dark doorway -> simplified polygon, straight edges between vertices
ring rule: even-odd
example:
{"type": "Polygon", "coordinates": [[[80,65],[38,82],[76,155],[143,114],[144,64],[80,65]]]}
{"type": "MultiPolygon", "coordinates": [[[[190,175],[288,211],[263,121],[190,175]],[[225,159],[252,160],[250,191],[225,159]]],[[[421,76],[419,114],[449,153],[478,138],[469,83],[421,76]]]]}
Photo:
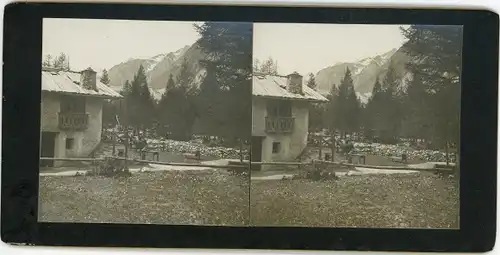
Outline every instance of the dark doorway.
{"type": "MultiPolygon", "coordinates": [[[[41,157],[46,157],[53,158],[55,155],[55,140],[57,133],[53,132],[42,132],[41,139],[41,157]]],[[[52,160],[40,160],[40,166],[43,167],[53,167],[54,165],[54,161],[52,160]]]]}
{"type": "MultiPolygon", "coordinates": [[[[252,137],[251,150],[251,162],[261,162],[262,158],[262,143],[263,137],[255,136],[252,137]]],[[[253,165],[252,163],[251,168],[251,170],[261,171],[261,165],[253,165]]]]}

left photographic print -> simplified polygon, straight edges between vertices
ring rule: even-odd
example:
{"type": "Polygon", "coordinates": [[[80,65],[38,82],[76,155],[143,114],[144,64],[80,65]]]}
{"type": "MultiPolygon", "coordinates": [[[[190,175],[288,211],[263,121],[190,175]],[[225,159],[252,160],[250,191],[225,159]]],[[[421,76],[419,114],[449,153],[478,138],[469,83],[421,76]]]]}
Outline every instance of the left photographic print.
{"type": "Polygon", "coordinates": [[[41,90],[40,167],[38,220],[44,222],[194,225],[245,226],[249,224],[249,171],[248,166],[251,128],[252,23],[214,22],[66,19],[43,19],[41,90]]]}

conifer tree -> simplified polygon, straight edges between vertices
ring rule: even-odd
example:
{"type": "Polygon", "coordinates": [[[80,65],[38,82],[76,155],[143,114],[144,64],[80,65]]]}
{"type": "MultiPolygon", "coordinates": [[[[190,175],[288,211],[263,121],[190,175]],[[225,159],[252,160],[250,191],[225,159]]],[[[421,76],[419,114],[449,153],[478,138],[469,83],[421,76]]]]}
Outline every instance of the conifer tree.
{"type": "Polygon", "coordinates": [[[391,63],[382,84],[384,90],[382,94],[382,105],[380,108],[381,117],[380,130],[381,139],[385,142],[391,143],[395,142],[399,135],[401,130],[402,115],[401,108],[402,107],[400,95],[398,93],[400,86],[400,82],[391,63]]]}
{"type": "MultiPolygon", "coordinates": [[[[103,114],[102,112],[103,118],[103,124],[110,126],[116,124],[115,118],[118,113],[117,107],[116,106],[112,101],[108,100],[104,100],[103,105],[103,114]]],[[[104,69],[102,75],[100,79],[100,82],[106,85],[108,85],[110,81],[106,69],[104,69]]]]}
{"type": "Polygon", "coordinates": [[[60,55],[53,60],[53,62],[52,67],[64,70],[69,70],[69,60],[65,53],[60,53],[60,55]]]}
{"type": "Polygon", "coordinates": [[[106,69],[104,69],[102,73],[102,75],[100,79],[100,82],[106,85],[109,85],[110,81],[108,73],[106,69]]]}
{"type": "Polygon", "coordinates": [[[215,76],[215,70],[208,69],[206,74],[200,86],[200,90],[198,99],[197,110],[199,114],[200,119],[200,123],[203,127],[199,129],[203,129],[205,133],[220,136],[224,135],[218,127],[221,126],[224,121],[226,109],[224,109],[223,98],[222,99],[223,93],[217,84],[217,80],[215,76]]]}
{"type": "Polygon", "coordinates": [[[206,22],[201,25],[195,26],[201,37],[198,41],[199,46],[207,56],[205,60],[201,63],[208,71],[213,72],[220,90],[225,95],[217,99],[226,111],[220,114],[219,129],[227,138],[239,138],[241,141],[249,139],[251,135],[251,92],[252,56],[253,28],[252,24],[242,23],[210,22],[206,22]]]}
{"type": "Polygon", "coordinates": [[[271,75],[278,75],[278,66],[277,61],[276,61],[271,57],[268,58],[268,59],[262,62],[263,63],[259,65],[258,63],[260,63],[258,61],[254,62],[254,64],[256,67],[255,66],[254,71],[264,74],[271,75]]]}
{"type": "MultiPolygon", "coordinates": [[[[325,110],[325,106],[322,104],[310,104],[309,111],[309,129],[312,130],[316,130],[318,131],[322,129],[324,124],[323,117],[324,119],[325,110]]],[[[316,89],[316,83],[315,78],[313,73],[310,73],[309,76],[308,83],[307,81],[307,86],[313,89],[316,89]]]]}
{"type": "Polygon", "coordinates": [[[420,74],[415,74],[408,82],[408,86],[404,100],[404,105],[405,113],[403,121],[405,133],[405,135],[414,138],[429,138],[429,132],[428,128],[430,125],[432,119],[429,97],[420,74]]]}
{"type": "Polygon", "coordinates": [[[381,129],[383,125],[383,111],[384,111],[383,107],[384,93],[382,89],[382,86],[380,82],[378,76],[373,87],[371,96],[366,106],[364,118],[365,120],[365,129],[367,132],[366,136],[371,137],[376,134],[379,134],[381,129]]]}
{"type": "Polygon", "coordinates": [[[127,80],[126,80],[120,92],[121,95],[124,96],[128,96],[131,92],[132,90],[130,82],[127,80]]]}
{"type": "Polygon", "coordinates": [[[315,77],[313,73],[311,73],[309,74],[309,78],[307,84],[307,85],[309,88],[316,89],[317,83],[316,85],[315,77]]]}
{"type": "Polygon", "coordinates": [[[192,86],[193,76],[189,69],[187,61],[184,61],[175,82],[172,75],[170,75],[165,91],[159,103],[159,116],[161,125],[165,127],[171,138],[177,140],[188,140],[191,136],[194,122],[196,116],[194,99],[196,95],[195,90],[192,86]]]}
{"type": "Polygon", "coordinates": [[[360,104],[357,97],[355,92],[354,87],[351,71],[347,68],[344,76],[339,86],[338,91],[338,101],[337,106],[339,118],[337,127],[338,126],[345,136],[346,132],[354,132],[359,130],[360,124],[360,104]]]}
{"type": "Polygon", "coordinates": [[[43,67],[52,67],[52,57],[49,53],[48,55],[46,55],[44,60],[42,64],[43,67]]]}
{"type": "Polygon", "coordinates": [[[432,115],[425,118],[431,119],[433,142],[440,143],[442,148],[449,143],[454,143],[459,147],[460,101],[460,95],[462,59],[462,46],[463,28],[460,26],[441,26],[419,25],[413,25],[401,31],[408,41],[404,46],[405,53],[409,56],[411,61],[408,63],[407,68],[413,75],[420,75],[420,79],[427,89],[429,106],[431,110],[432,115]]]}
{"type": "Polygon", "coordinates": [[[168,92],[174,89],[175,89],[175,82],[172,74],[170,74],[164,91],[158,103],[156,111],[156,117],[158,121],[160,126],[160,130],[158,130],[158,131],[160,135],[164,135],[168,134],[169,130],[169,119],[167,118],[168,108],[169,107],[168,102],[168,92]]]}
{"type": "Polygon", "coordinates": [[[130,91],[126,97],[127,105],[127,112],[129,123],[135,130],[137,132],[151,124],[152,115],[152,111],[149,102],[151,98],[147,84],[147,80],[144,69],[141,64],[131,83],[130,87],[130,91]]]}
{"type": "Polygon", "coordinates": [[[174,88],[175,88],[175,82],[172,74],[170,74],[165,89],[165,91],[168,91],[174,88]]]}
{"type": "Polygon", "coordinates": [[[326,106],[325,115],[325,117],[326,123],[330,131],[330,132],[334,132],[338,130],[340,127],[339,122],[340,124],[341,118],[341,110],[339,89],[337,85],[333,84],[329,93],[327,96],[328,102],[326,106]]]}

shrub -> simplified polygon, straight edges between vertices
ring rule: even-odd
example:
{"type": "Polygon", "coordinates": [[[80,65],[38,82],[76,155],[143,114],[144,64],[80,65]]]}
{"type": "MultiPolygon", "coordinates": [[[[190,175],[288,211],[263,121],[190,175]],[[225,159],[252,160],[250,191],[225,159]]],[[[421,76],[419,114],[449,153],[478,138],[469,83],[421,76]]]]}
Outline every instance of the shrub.
{"type": "Polygon", "coordinates": [[[126,177],[131,176],[131,174],[129,170],[127,165],[125,164],[125,160],[118,159],[112,158],[107,158],[103,161],[98,163],[94,171],[91,172],[87,175],[94,175],[111,177],[118,176],[122,176],[126,177]]]}
{"type": "MultiPolygon", "coordinates": [[[[312,167],[306,169],[302,172],[298,174],[292,176],[292,180],[304,179],[308,179],[314,181],[336,180],[340,179],[338,178],[340,177],[336,176],[335,172],[328,170],[326,165],[322,164],[317,164],[312,167]]],[[[283,180],[287,179],[289,178],[284,177],[283,180]]]]}

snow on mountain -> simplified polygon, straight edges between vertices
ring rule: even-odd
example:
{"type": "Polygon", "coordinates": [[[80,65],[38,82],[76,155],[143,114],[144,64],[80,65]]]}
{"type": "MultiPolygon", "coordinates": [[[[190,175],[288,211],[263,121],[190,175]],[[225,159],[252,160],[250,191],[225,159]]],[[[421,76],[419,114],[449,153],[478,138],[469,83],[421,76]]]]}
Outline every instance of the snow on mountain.
{"type": "Polygon", "coordinates": [[[321,70],[316,75],[316,81],[318,85],[318,91],[323,94],[328,94],[333,84],[338,85],[343,77],[347,68],[349,68],[352,74],[355,90],[363,95],[372,91],[373,85],[377,77],[380,79],[384,77],[391,62],[395,65],[398,72],[402,74],[404,71],[404,66],[406,55],[399,49],[393,49],[385,53],[377,56],[365,58],[357,62],[347,63],[339,63],[321,70]]]}
{"type": "Polygon", "coordinates": [[[364,93],[356,92],[356,94],[362,104],[367,104],[369,100],[371,97],[372,93],[370,92],[364,93]]]}
{"type": "Polygon", "coordinates": [[[200,69],[195,75],[193,81],[193,83],[197,85],[198,86],[199,86],[205,77],[206,75],[206,70],[204,69],[200,69]]]}
{"type": "Polygon", "coordinates": [[[166,54],[160,54],[151,58],[148,62],[150,63],[146,69],[145,70],[146,74],[147,73],[154,69],[156,65],[160,62],[165,58],[166,54]]]}
{"type": "Polygon", "coordinates": [[[159,63],[156,66],[148,75],[148,83],[150,87],[158,89],[160,88],[164,88],[171,74],[175,79],[180,71],[182,64],[186,61],[188,69],[195,77],[202,68],[199,62],[200,60],[204,59],[205,55],[201,50],[196,43],[190,46],[186,46],[181,49],[177,50],[176,52],[168,53],[166,57],[159,63]]]}
{"type": "Polygon", "coordinates": [[[174,61],[175,59],[175,61],[179,59],[185,54],[188,49],[189,51],[190,45],[186,45],[186,46],[172,53],[171,52],[173,59],[174,61]]]}
{"type": "Polygon", "coordinates": [[[365,66],[369,65],[373,60],[372,58],[366,58],[364,59],[363,59],[360,61],[359,62],[360,65],[365,66]]]}
{"type": "Polygon", "coordinates": [[[150,88],[149,91],[150,89],[150,94],[151,94],[154,100],[158,101],[160,100],[162,96],[165,91],[165,88],[157,89],[150,88]]]}
{"type": "Polygon", "coordinates": [[[352,75],[355,76],[360,74],[363,70],[365,66],[361,65],[355,65],[353,70],[351,70],[352,75]]]}
{"type": "Polygon", "coordinates": [[[182,62],[186,60],[191,71],[197,75],[201,68],[199,65],[198,61],[203,58],[203,54],[196,44],[191,45],[187,45],[173,52],[159,54],[150,58],[142,59],[130,59],[127,61],[114,66],[108,71],[111,82],[110,85],[114,87],[122,87],[127,80],[131,81],[141,65],[144,67],[146,73],[148,85],[155,90],[160,89],[165,87],[170,75],[176,77],[180,69],[182,62]]]}
{"type": "Polygon", "coordinates": [[[155,56],[150,60],[152,60],[158,62],[162,60],[166,55],[167,54],[160,54],[155,56]]]}

